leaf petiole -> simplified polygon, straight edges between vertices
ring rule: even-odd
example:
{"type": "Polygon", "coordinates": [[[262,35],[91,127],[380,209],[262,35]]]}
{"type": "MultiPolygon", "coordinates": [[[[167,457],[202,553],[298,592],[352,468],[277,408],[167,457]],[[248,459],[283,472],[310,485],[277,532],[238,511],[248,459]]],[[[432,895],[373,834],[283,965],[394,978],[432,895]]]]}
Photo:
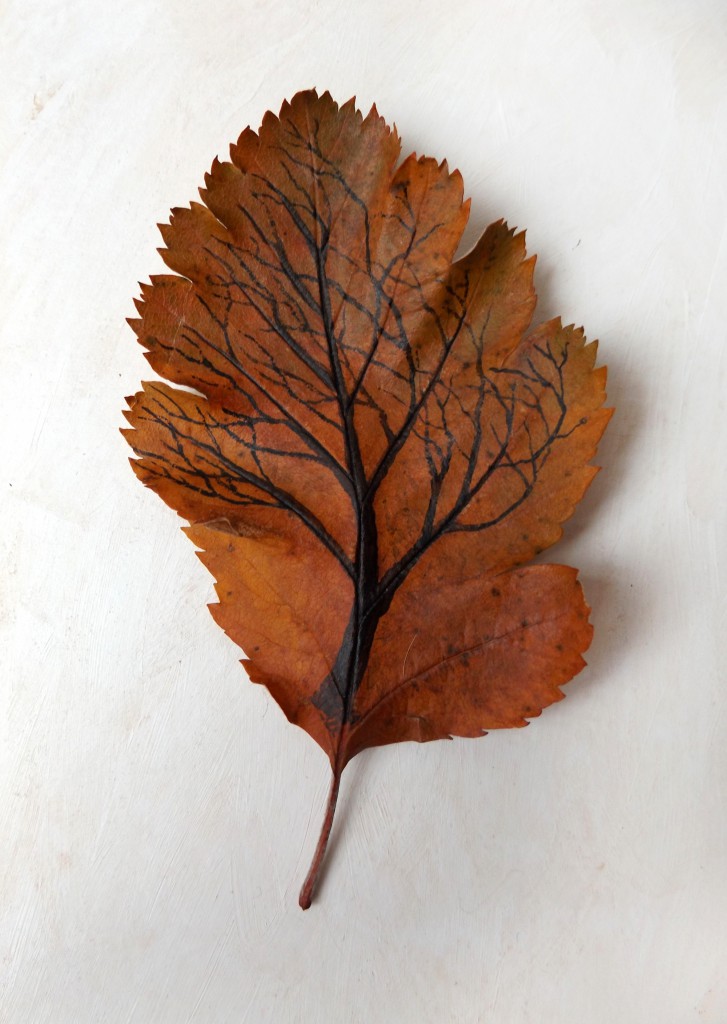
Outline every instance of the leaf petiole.
{"type": "Polygon", "coordinates": [[[307,910],[311,904],[314,891],[325,855],[333,824],[343,766],[338,758],[334,767],[325,814],[317,846],[307,875],[300,892],[299,905],[303,910],[307,910]]]}

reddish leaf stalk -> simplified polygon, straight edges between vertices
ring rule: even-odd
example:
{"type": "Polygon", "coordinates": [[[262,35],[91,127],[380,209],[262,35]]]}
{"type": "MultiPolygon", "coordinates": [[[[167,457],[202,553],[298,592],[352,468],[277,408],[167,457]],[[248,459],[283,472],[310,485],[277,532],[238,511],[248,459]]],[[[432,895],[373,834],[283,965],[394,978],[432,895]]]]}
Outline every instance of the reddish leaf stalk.
{"type": "Polygon", "coordinates": [[[300,892],[299,905],[305,911],[310,907],[321,867],[323,863],[332,828],[337,801],[343,767],[339,755],[333,768],[333,772],[326,810],[317,846],[307,875],[300,892]]]}

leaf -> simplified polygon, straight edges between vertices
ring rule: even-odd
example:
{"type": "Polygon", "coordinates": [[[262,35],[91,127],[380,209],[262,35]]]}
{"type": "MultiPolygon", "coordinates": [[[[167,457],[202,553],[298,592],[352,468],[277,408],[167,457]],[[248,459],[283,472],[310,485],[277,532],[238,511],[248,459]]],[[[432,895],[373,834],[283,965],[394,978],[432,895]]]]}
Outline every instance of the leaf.
{"type": "Polygon", "coordinates": [[[216,580],[215,620],[244,651],[249,678],[267,687],[290,721],[306,729],[331,759],[332,787],[321,836],[300,902],[308,907],[331,829],[341,773],[354,754],[373,745],[483,734],[488,729],[521,726],[563,695],[559,688],[579,671],[591,639],[588,610],[574,570],[558,565],[520,566],[554,542],[597,470],[589,464],[612,411],[603,409],[606,370],[594,368],[596,345],[556,320],[529,331],[536,300],[523,236],[497,221],[466,257],[454,259],[468,215],[460,174],[431,159],[410,156],[399,165],[400,141],[373,109],[367,116],[309,90],[266,117],[259,132],[244,131],[226,163],[215,160],[198,203],[172,212],[161,253],[172,274],[155,276],[142,290],[134,327],[152,368],[175,386],[149,382],[129,402],[127,437],[138,458],[132,464],[139,478],[192,525],[185,530],[216,580]]]}

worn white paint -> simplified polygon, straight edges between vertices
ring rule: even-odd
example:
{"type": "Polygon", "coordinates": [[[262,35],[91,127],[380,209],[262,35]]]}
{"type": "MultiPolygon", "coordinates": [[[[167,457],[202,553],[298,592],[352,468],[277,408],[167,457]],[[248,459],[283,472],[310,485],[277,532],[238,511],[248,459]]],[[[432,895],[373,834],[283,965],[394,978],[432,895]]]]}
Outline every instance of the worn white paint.
{"type": "Polygon", "coordinates": [[[727,337],[727,13],[721,0],[543,0],[474,2],[311,0],[126,0],[8,0],[0,17],[2,85],[0,341],[2,747],[0,751],[0,1019],[8,1024],[347,1022],[558,1024],[723,1024],[727,1019],[727,775],[725,645],[725,353],[727,337]],[[241,672],[235,650],[204,610],[212,585],[170,512],[132,477],[118,429],[123,395],[133,392],[147,365],[124,322],[139,280],[160,269],[154,223],[191,198],[214,154],[283,97],[311,83],[378,108],[398,125],[407,148],[447,158],[461,169],[474,207],[468,240],[499,215],[528,228],[545,316],[559,312],[600,337],[618,413],[602,446],[602,472],[552,558],[580,566],[597,628],[589,666],[567,697],[525,731],[363,754],[347,772],[330,870],[313,910],[301,914],[295,897],[314,844],[328,781],[323,756],[241,672]]]}

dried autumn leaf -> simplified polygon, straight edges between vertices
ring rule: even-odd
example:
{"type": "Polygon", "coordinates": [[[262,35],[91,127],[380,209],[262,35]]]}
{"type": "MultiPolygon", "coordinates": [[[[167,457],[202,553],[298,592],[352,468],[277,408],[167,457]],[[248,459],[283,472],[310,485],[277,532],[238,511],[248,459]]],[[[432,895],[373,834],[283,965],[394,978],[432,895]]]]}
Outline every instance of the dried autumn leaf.
{"type": "Polygon", "coordinates": [[[498,221],[467,256],[452,262],[468,216],[460,174],[429,158],[399,160],[400,141],[373,109],[365,119],[350,102],[339,108],[329,96],[304,91],[231,147],[231,162],[214,162],[199,204],[173,211],[161,255],[174,274],[152,277],[137,305],[141,318],[131,322],[154,370],[176,386],[149,382],[128,404],[137,476],[192,525],[185,529],[216,580],[215,620],[244,651],[250,679],[265,684],[286,715],[313,737],[329,757],[334,777],[322,834],[299,902],[308,907],[330,832],[341,773],[352,757],[367,746],[482,734],[488,729],[520,726],[562,695],[559,687],[580,671],[592,631],[576,571],[559,565],[520,566],[555,541],[597,470],[590,463],[609,416],[603,405],[606,368],[594,369],[596,344],[586,344],[582,331],[551,321],[528,333],[536,300],[523,238],[498,221]]]}

